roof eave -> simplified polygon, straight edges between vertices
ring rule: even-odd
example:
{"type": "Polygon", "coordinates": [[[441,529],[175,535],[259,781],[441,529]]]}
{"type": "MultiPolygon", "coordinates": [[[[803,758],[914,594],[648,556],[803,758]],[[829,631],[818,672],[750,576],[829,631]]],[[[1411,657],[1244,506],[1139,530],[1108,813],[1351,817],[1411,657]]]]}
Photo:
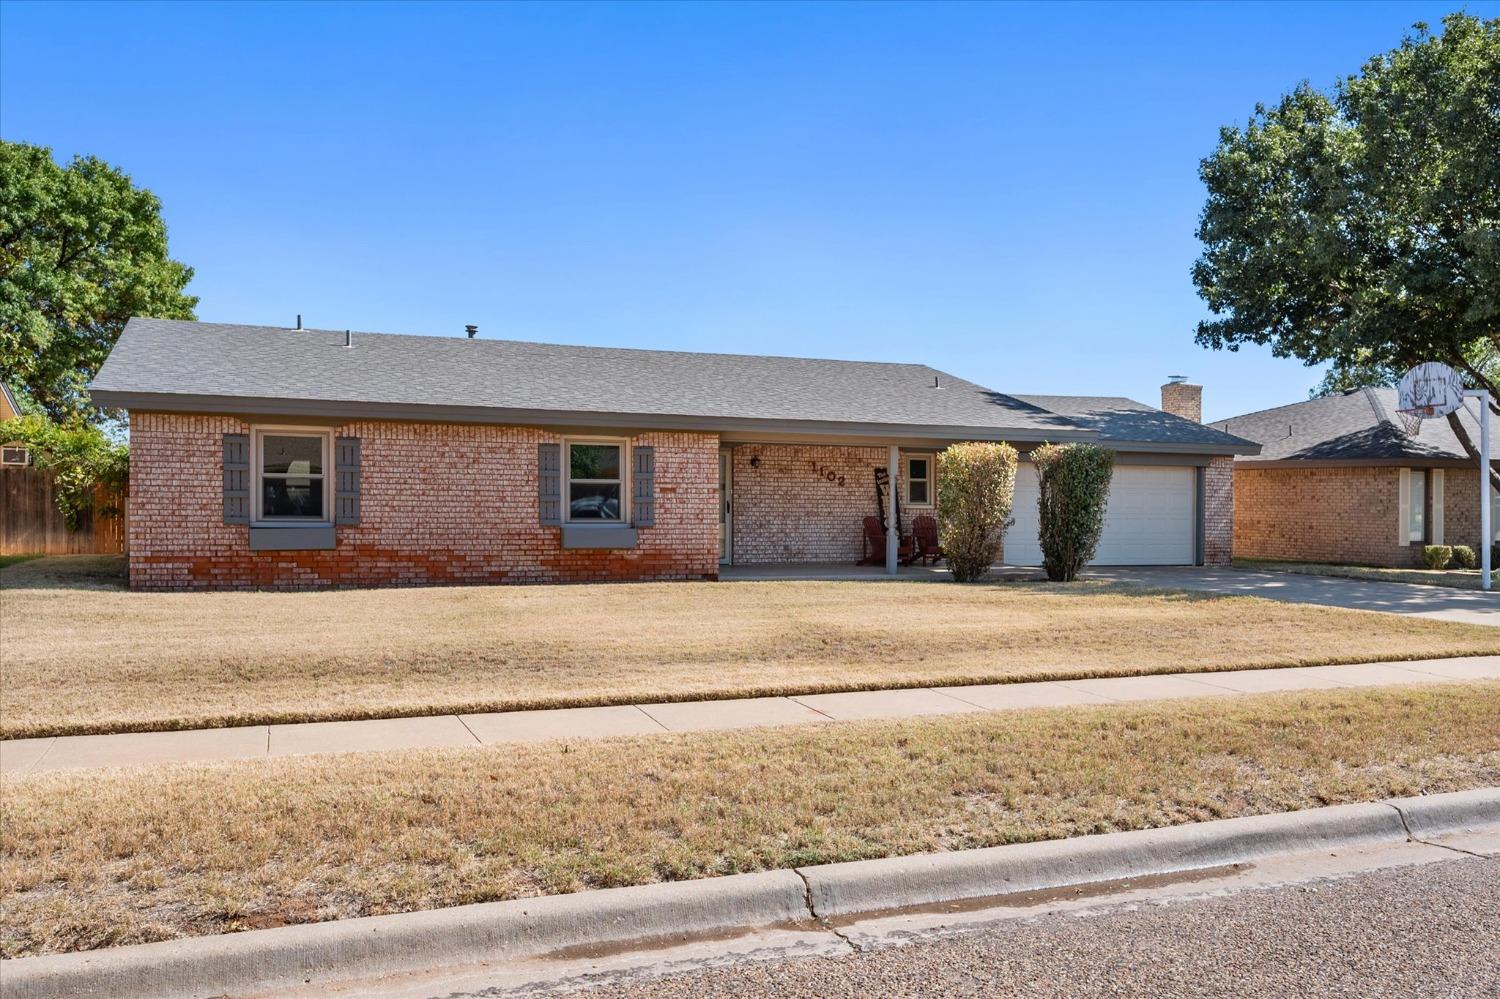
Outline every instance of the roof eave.
{"type": "Polygon", "coordinates": [[[1020,442],[1098,442],[1098,432],[1081,428],[1055,428],[1047,429],[778,419],[436,405],[422,404],[159,393],[93,388],[92,399],[104,407],[149,412],[208,413],[286,418],[375,419],[415,422],[448,422],[499,425],[603,427],[733,433],[824,434],[848,438],[917,438],[954,441],[981,440],[1020,442]]]}

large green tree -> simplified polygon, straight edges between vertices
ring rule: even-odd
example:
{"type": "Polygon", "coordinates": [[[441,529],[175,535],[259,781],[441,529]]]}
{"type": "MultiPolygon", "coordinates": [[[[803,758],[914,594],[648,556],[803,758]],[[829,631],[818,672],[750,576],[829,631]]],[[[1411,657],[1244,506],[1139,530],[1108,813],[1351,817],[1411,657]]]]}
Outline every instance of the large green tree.
{"type": "Polygon", "coordinates": [[[94,157],[77,157],[64,168],[45,147],[0,140],[0,373],[32,404],[60,424],[84,423],[99,415],[88,399],[86,387],[132,315],[192,319],[197,298],[184,293],[193,270],[169,258],[160,202],[150,191],[135,186],[125,173],[94,157]]]}
{"type": "Polygon", "coordinates": [[[1495,354],[1500,348],[1500,22],[1455,13],[1436,36],[1420,23],[1398,48],[1373,58],[1328,94],[1303,83],[1273,107],[1258,106],[1245,128],[1223,128],[1217,150],[1200,165],[1208,196],[1197,231],[1204,248],[1192,274],[1214,317],[1198,325],[1197,342],[1209,348],[1234,350],[1246,343],[1268,345],[1277,356],[1295,357],[1309,364],[1333,362],[1329,388],[1391,377],[1420,361],[1439,360],[1463,371],[1472,384],[1497,392],[1495,354]]]}

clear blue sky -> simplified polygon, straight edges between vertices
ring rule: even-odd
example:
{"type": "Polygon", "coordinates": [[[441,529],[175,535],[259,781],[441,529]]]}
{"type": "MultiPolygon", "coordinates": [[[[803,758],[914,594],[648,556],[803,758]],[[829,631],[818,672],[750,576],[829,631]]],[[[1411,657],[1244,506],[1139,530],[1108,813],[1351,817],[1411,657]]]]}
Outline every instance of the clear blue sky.
{"type": "MultiPolygon", "coordinates": [[[[1321,373],[1259,351],[1216,355],[1192,343],[1203,310],[1189,279],[1202,191],[1195,172],[1223,124],[1240,122],[1304,78],[1324,87],[1389,47],[1418,19],[1434,24],[1456,4],[1165,6],[722,5],[85,5],[6,3],[0,9],[0,135],[109,159],[163,199],[173,255],[195,267],[201,319],[289,325],[300,311],[311,326],[458,335],[471,322],[486,336],[574,343],[926,362],[1006,392],[1122,394],[1153,403],[1165,375],[1183,373],[1204,384],[1206,416],[1221,417],[1302,398],[1321,373]]],[[[1495,17],[1497,4],[1469,4],[1471,12],[1495,17]]]]}

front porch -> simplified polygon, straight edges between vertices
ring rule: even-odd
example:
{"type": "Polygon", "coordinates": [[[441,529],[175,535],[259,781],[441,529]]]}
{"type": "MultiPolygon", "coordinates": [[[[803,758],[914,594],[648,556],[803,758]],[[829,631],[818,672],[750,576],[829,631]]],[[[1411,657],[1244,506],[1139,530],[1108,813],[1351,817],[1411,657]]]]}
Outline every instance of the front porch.
{"type": "MultiPolygon", "coordinates": [[[[771,443],[745,441],[723,443],[718,464],[720,579],[822,579],[865,578],[891,575],[885,564],[915,558],[917,518],[933,518],[936,486],[935,458],[940,442],[867,445],[832,443],[771,443]],[[876,517],[881,522],[875,529],[868,526],[876,517]]],[[[923,566],[902,566],[903,573],[921,579],[923,566]]],[[[936,548],[935,525],[929,523],[931,548],[936,548]]]]}

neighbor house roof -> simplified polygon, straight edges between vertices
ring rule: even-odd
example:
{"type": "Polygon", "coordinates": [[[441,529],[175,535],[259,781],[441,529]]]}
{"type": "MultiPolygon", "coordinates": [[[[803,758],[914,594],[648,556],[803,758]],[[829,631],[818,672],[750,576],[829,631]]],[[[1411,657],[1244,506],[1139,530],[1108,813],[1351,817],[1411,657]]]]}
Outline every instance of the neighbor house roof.
{"type": "Polygon", "coordinates": [[[16,418],[19,414],[19,407],[10,389],[4,382],[0,380],[0,420],[16,418]]]}
{"type": "MultiPolygon", "coordinates": [[[[1397,391],[1391,388],[1359,388],[1336,395],[1318,398],[1215,422],[1210,426],[1261,443],[1260,455],[1241,457],[1243,461],[1385,464],[1415,464],[1472,461],[1445,418],[1424,421],[1417,436],[1407,436],[1396,415],[1397,391]]],[[[1470,401],[1460,413],[1460,421],[1476,446],[1479,441],[1476,402],[1470,401]]],[[[1490,415],[1491,433],[1500,432],[1500,422],[1490,415]]]]}
{"type": "MultiPolygon", "coordinates": [[[[1098,440],[1100,431],[1053,409],[1009,396],[923,365],[553,345],[527,342],[132,319],[92,384],[93,399],[101,405],[128,409],[345,418],[360,417],[544,425],[713,430],[723,432],[1042,441],[1098,440]]],[[[1216,433],[1197,442],[1192,449],[1231,451],[1246,444],[1216,433]]],[[[1158,442],[1164,450],[1186,449],[1168,433],[1158,442]]]]}

